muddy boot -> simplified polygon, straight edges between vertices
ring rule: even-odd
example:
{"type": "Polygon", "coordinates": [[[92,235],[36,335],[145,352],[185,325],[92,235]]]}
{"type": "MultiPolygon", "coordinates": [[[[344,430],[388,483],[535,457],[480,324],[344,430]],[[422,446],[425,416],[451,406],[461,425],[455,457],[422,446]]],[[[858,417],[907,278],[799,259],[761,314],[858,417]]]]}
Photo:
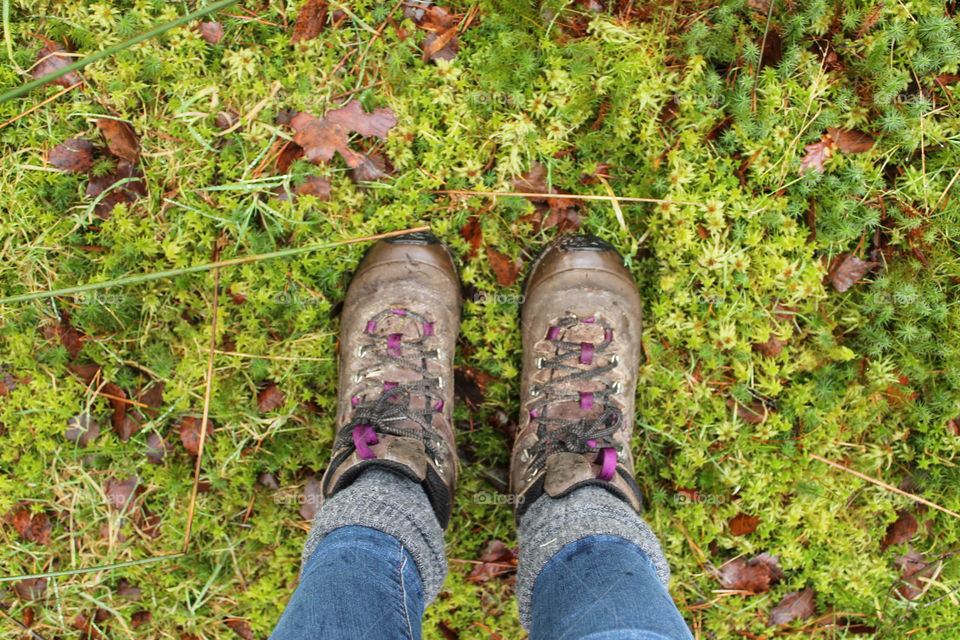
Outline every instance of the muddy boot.
{"type": "Polygon", "coordinates": [[[460,283],[450,251],[432,234],[420,232],[382,241],[373,246],[358,268],[350,284],[342,312],[340,340],[337,429],[330,466],[322,479],[323,495],[328,498],[351,484],[363,471],[374,467],[390,470],[422,485],[442,527],[447,527],[457,475],[457,461],[452,422],[453,398],[453,362],[461,308],[460,283]]]}
{"type": "Polygon", "coordinates": [[[564,236],[545,248],[532,266],[526,283],[522,319],[523,366],[520,423],[511,461],[512,490],[517,496],[518,516],[543,493],[557,499],[582,486],[595,485],[609,491],[639,512],[642,503],[634,477],[631,441],[637,373],[641,352],[641,301],[637,288],[620,255],[608,243],[591,236],[564,236]]]}

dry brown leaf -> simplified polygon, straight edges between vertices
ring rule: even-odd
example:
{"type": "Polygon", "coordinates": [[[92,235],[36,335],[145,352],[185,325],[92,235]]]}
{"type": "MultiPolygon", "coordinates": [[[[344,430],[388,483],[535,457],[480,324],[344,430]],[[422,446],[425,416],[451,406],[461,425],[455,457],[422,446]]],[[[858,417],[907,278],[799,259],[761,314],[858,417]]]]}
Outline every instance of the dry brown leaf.
{"type": "Polygon", "coordinates": [[[31,514],[30,509],[24,505],[17,509],[9,516],[11,523],[23,539],[46,546],[51,543],[52,524],[45,513],[31,514]]]}
{"type": "Polygon", "coordinates": [[[328,201],[331,193],[331,184],[329,179],[318,176],[308,176],[302,184],[294,188],[292,194],[280,186],[277,198],[282,201],[290,200],[296,202],[300,196],[307,195],[313,196],[320,200],[328,201]]]}
{"type": "Polygon", "coordinates": [[[783,576],[777,557],[764,552],[756,556],[748,561],[741,557],[731,561],[721,567],[717,578],[724,588],[745,591],[757,594],[766,592],[771,585],[779,581],[783,576]]]}
{"type": "Polygon", "coordinates": [[[361,164],[351,170],[350,176],[354,183],[361,184],[367,182],[377,182],[389,177],[393,170],[391,163],[379,152],[374,152],[365,156],[361,164]]]}
{"type": "Polygon", "coordinates": [[[278,388],[275,383],[269,382],[258,392],[258,410],[262,413],[267,413],[283,405],[285,393],[278,388]]]}
{"type": "Polygon", "coordinates": [[[56,168],[67,173],[74,173],[87,171],[93,165],[93,146],[91,142],[83,138],[70,138],[55,146],[48,154],[47,161],[56,168]]]}
{"type": "Polygon", "coordinates": [[[318,119],[305,112],[300,112],[291,118],[290,125],[295,132],[294,142],[303,148],[307,159],[315,164],[325,163],[332,159],[335,152],[339,152],[349,167],[357,167],[363,162],[364,156],[348,148],[347,131],[341,126],[330,122],[324,119],[318,119]]]}
{"type": "Polygon", "coordinates": [[[819,173],[824,173],[824,163],[831,157],[832,157],[837,149],[837,145],[829,135],[823,134],[820,141],[806,146],[805,147],[806,154],[801,162],[799,171],[801,174],[808,170],[812,169],[819,173]]]}
{"type": "Polygon", "coordinates": [[[502,286],[509,286],[514,284],[523,266],[520,260],[513,261],[508,256],[497,251],[487,246],[486,251],[489,262],[498,282],[502,286]]]}
{"type": "Polygon", "coordinates": [[[471,216],[460,230],[462,237],[468,242],[470,246],[467,257],[472,258],[476,256],[479,249],[482,245],[483,239],[482,231],[480,221],[477,216],[471,216]]]}
{"type": "Polygon", "coordinates": [[[734,414],[744,422],[750,424],[758,424],[764,422],[771,411],[762,401],[756,400],[747,405],[742,405],[732,398],[727,399],[727,406],[734,411],[734,414]]]}
{"type": "Polygon", "coordinates": [[[15,592],[21,599],[30,601],[40,599],[46,590],[47,582],[46,578],[29,578],[14,583],[13,587],[15,592]]]}
{"type": "Polygon", "coordinates": [[[161,464],[166,454],[168,447],[164,439],[155,432],[151,432],[147,434],[146,443],[146,457],[149,462],[153,464],[161,464]]]}
{"type": "Polygon", "coordinates": [[[142,610],[132,613],[130,623],[131,628],[137,628],[150,622],[152,618],[152,613],[148,610],[142,610]]]}
{"type": "Polygon", "coordinates": [[[327,3],[323,0],[307,0],[302,6],[299,13],[293,28],[291,39],[292,44],[305,40],[313,39],[323,30],[327,12],[327,3]]]}
{"type": "Polygon", "coordinates": [[[925,555],[911,548],[908,552],[895,560],[895,564],[901,568],[901,583],[897,589],[898,593],[907,600],[915,600],[923,594],[925,587],[930,584],[924,579],[929,579],[937,570],[939,562],[935,561],[929,561],[925,555]]]}
{"type": "MultiPolygon", "coordinates": [[[[39,62],[32,70],[32,76],[37,79],[62,69],[71,63],[71,57],[64,55],[65,51],[62,47],[48,40],[46,45],[38,51],[37,57],[39,62]]],[[[75,72],[72,71],[53,80],[52,83],[65,87],[72,86],[81,80],[80,76],[75,72]]]]}
{"type": "Polygon", "coordinates": [[[95,208],[95,214],[99,217],[104,219],[109,217],[115,206],[122,203],[130,203],[146,195],[146,185],[142,179],[143,175],[137,166],[125,160],[120,160],[117,165],[117,169],[111,174],[91,178],[86,190],[86,196],[90,198],[96,198],[109,189],[108,193],[98,202],[95,208]],[[117,183],[127,180],[122,184],[118,185],[117,183]]]}
{"type": "Polygon", "coordinates": [[[875,261],[864,261],[851,254],[842,254],[834,258],[831,262],[827,277],[837,292],[844,292],[849,289],[867,273],[882,263],[875,261]]]}
{"type": "Polygon", "coordinates": [[[374,109],[371,113],[365,113],[358,100],[353,100],[346,105],[328,112],[324,118],[328,122],[339,125],[348,131],[354,132],[364,136],[374,136],[385,140],[389,131],[396,125],[397,121],[391,109],[387,108],[374,109]]]}
{"type": "Polygon", "coordinates": [[[454,58],[459,50],[459,42],[457,34],[457,28],[459,21],[456,17],[450,15],[443,7],[431,6],[426,8],[418,26],[428,32],[424,41],[422,58],[424,62],[439,59],[450,60],[454,58]]]}
{"type": "Polygon", "coordinates": [[[139,142],[133,129],[128,123],[110,118],[97,118],[97,124],[106,139],[109,150],[116,156],[132,164],[136,164],[139,159],[139,142]]]}
{"type": "Polygon", "coordinates": [[[758,525],[761,521],[759,517],[746,514],[741,512],[736,515],[729,521],[730,531],[731,535],[749,535],[756,531],[758,525]]]}
{"type": "Polygon", "coordinates": [[[815,591],[808,587],[799,592],[790,592],[784,595],[781,601],[775,608],[771,610],[767,626],[785,625],[795,620],[803,620],[815,615],[815,591]]]}
{"type": "MultiPolygon", "coordinates": [[[[187,416],[181,422],[179,428],[179,433],[181,442],[190,455],[196,457],[199,453],[199,448],[201,432],[201,420],[193,417],[187,416]]],[[[213,424],[208,420],[206,428],[206,437],[208,438],[212,436],[214,432],[213,424]]]]}
{"type": "Polygon", "coordinates": [[[827,131],[828,135],[836,144],[841,152],[850,154],[866,152],[875,144],[875,140],[869,135],[855,130],[845,130],[833,127],[829,127],[827,131]]]}
{"type": "Polygon", "coordinates": [[[753,350],[767,357],[775,357],[781,353],[783,347],[786,343],[773,336],[771,336],[766,343],[753,343],[753,350]]]}
{"type": "Polygon", "coordinates": [[[222,41],[224,34],[224,30],[222,26],[219,22],[212,21],[200,23],[197,28],[201,38],[211,45],[217,45],[222,41]]]}
{"type": "Polygon", "coordinates": [[[67,440],[74,443],[81,448],[86,447],[88,443],[98,437],[101,428],[98,422],[88,413],[85,412],[72,417],[68,420],[66,429],[64,435],[67,440]]]}
{"type": "Polygon", "coordinates": [[[455,397],[467,403],[469,407],[474,409],[484,402],[487,385],[495,380],[492,376],[478,369],[468,366],[456,366],[454,372],[454,385],[455,397]]]}
{"type": "Polygon", "coordinates": [[[47,325],[42,328],[42,332],[45,338],[49,340],[56,338],[61,345],[65,348],[71,360],[76,359],[82,349],[83,345],[82,341],[83,335],[71,325],[69,314],[65,313],[61,315],[59,324],[55,325],[47,325]]]}
{"type": "Polygon", "coordinates": [[[244,640],[254,640],[255,638],[254,632],[247,621],[240,619],[229,619],[224,621],[224,624],[232,630],[237,635],[244,640]]]}
{"type": "Polygon", "coordinates": [[[480,562],[474,566],[469,578],[472,582],[479,583],[487,582],[505,573],[515,570],[516,565],[514,552],[500,540],[492,540],[486,546],[480,558],[480,562]]]}
{"type": "Polygon", "coordinates": [[[104,492],[107,497],[109,505],[116,510],[121,511],[127,507],[131,500],[139,483],[137,476],[132,476],[122,480],[118,480],[114,478],[109,478],[104,485],[104,492]]]}
{"type": "Polygon", "coordinates": [[[306,480],[299,514],[306,520],[312,522],[316,513],[323,501],[322,494],[322,481],[311,474],[306,480]]]}
{"type": "Polygon", "coordinates": [[[898,513],[898,518],[888,526],[885,536],[881,543],[880,547],[882,551],[890,546],[903,544],[909,541],[917,532],[919,525],[915,516],[910,512],[906,510],[900,510],[898,513]]]}

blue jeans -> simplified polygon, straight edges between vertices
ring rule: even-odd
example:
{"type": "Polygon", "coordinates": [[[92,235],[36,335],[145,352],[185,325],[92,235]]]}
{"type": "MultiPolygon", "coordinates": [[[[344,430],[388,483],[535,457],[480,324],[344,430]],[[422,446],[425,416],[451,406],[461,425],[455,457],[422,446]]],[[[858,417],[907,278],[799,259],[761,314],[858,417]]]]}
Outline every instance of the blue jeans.
{"type": "MultiPolygon", "coordinates": [[[[299,584],[270,639],[275,640],[419,640],[425,600],[420,575],[412,557],[396,538],[368,527],[348,526],[336,530],[324,538],[305,566],[299,584]]],[[[536,581],[533,594],[531,640],[671,640],[693,638],[671,598],[657,578],[653,564],[637,546],[618,537],[601,535],[581,539],[562,548],[545,566],[536,581]]]]}

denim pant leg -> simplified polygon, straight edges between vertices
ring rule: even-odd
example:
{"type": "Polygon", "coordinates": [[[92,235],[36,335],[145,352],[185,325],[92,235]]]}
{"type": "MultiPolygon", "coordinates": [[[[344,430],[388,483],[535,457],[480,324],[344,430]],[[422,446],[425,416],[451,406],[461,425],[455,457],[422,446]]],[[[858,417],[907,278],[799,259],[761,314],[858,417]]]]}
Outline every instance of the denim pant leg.
{"type": "Polygon", "coordinates": [[[565,546],[549,560],[537,578],[533,589],[531,640],[688,640],[692,636],[679,611],[657,576],[653,564],[642,550],[634,544],[616,536],[596,535],[578,540],[565,546]]]}
{"type": "Polygon", "coordinates": [[[424,591],[419,571],[411,555],[396,538],[371,528],[360,526],[346,526],[333,531],[322,540],[305,565],[298,585],[279,622],[271,635],[270,640],[411,640],[420,638],[424,605],[424,591]]]}

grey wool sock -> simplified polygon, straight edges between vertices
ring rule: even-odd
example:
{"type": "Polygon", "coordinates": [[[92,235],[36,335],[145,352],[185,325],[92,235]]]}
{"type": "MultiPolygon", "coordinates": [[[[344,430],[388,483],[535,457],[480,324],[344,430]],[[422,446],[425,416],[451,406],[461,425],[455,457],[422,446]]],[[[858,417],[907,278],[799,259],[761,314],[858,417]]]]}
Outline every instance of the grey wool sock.
{"type": "Polygon", "coordinates": [[[357,480],[325,501],[318,510],[303,550],[302,561],[304,565],[325,536],[338,528],[353,525],[369,527],[388,534],[398,539],[412,556],[420,572],[425,595],[425,604],[429,604],[441,590],[447,571],[443,532],[423,487],[406,477],[385,469],[372,468],[363,472],[357,480]]]}
{"type": "Polygon", "coordinates": [[[652,560],[660,580],[665,586],[669,586],[670,570],[657,537],[640,515],[626,503],[605,489],[595,486],[585,486],[564,497],[555,499],[544,494],[529,507],[520,520],[518,532],[519,550],[519,563],[516,590],[520,620],[525,629],[530,630],[533,589],[537,578],[548,561],[567,544],[592,535],[610,535],[617,536],[635,544],[652,560]]]}

